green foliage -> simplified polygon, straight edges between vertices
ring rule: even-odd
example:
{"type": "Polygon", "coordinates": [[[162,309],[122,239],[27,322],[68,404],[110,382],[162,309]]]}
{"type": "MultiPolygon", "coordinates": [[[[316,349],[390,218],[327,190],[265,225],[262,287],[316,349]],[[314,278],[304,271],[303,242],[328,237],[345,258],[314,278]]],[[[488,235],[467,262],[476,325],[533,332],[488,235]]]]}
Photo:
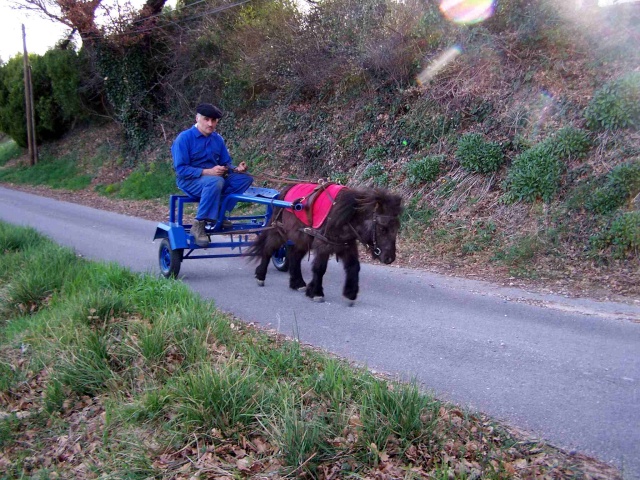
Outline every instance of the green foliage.
{"type": "Polygon", "coordinates": [[[106,390],[110,382],[117,377],[110,367],[111,354],[109,353],[108,338],[98,332],[89,332],[79,338],[77,344],[68,352],[60,357],[56,370],[56,376],[60,383],[79,395],[96,395],[106,390]]]}
{"type": "Polygon", "coordinates": [[[258,410],[260,391],[256,388],[260,384],[259,377],[256,371],[232,363],[220,369],[208,364],[203,364],[183,378],[180,384],[176,385],[173,394],[180,420],[188,432],[197,431],[210,432],[212,428],[218,429],[226,435],[231,434],[239,428],[254,423],[258,410]]]}
{"type": "Polygon", "coordinates": [[[15,274],[0,302],[3,311],[19,313],[34,313],[47,304],[51,296],[61,288],[69,278],[74,276],[78,270],[74,269],[76,257],[72,251],[53,244],[48,244],[36,249],[31,255],[32,264],[15,274]]]}
{"type": "Polygon", "coordinates": [[[0,419],[0,448],[4,449],[8,447],[14,443],[21,424],[20,420],[16,417],[15,412],[7,416],[0,419]]]}
{"type": "Polygon", "coordinates": [[[134,199],[139,200],[161,198],[166,198],[169,194],[179,193],[175,181],[175,174],[173,170],[172,165],[166,162],[157,162],[141,166],[127,177],[121,184],[115,185],[110,185],[103,187],[102,192],[106,194],[116,194],[119,198],[134,199]]]}
{"type": "Polygon", "coordinates": [[[383,146],[376,146],[370,148],[365,151],[365,158],[369,161],[383,161],[387,159],[388,153],[387,149],[383,146]]]}
{"type": "Polygon", "coordinates": [[[0,166],[4,165],[9,161],[22,155],[23,149],[13,140],[8,140],[0,144],[0,166]]]}
{"type": "Polygon", "coordinates": [[[290,467],[309,472],[313,472],[317,466],[325,457],[327,451],[333,450],[326,441],[328,430],[326,423],[302,406],[298,408],[288,405],[283,407],[271,421],[270,428],[272,435],[284,454],[284,462],[290,467]]]}
{"type": "Polygon", "coordinates": [[[592,142],[587,132],[577,128],[569,126],[562,128],[556,132],[554,136],[546,141],[552,153],[561,159],[581,158],[585,156],[592,146],[592,142]]]}
{"type": "MultiPolygon", "coordinates": [[[[104,91],[113,111],[114,116],[123,129],[130,156],[135,159],[148,143],[153,115],[161,104],[160,99],[155,93],[156,83],[159,75],[165,65],[157,62],[157,58],[150,54],[145,41],[136,42],[125,47],[103,41],[96,43],[97,68],[104,79],[104,91]]],[[[160,51],[163,45],[159,42],[156,46],[160,51]]]]}
{"type": "Polygon", "coordinates": [[[10,363],[5,363],[0,357],[0,393],[5,394],[9,391],[20,378],[20,372],[14,369],[10,363]]]}
{"type": "Polygon", "coordinates": [[[18,166],[0,171],[0,181],[22,184],[37,185],[45,185],[55,188],[74,190],[81,190],[88,187],[91,182],[91,176],[85,173],[79,168],[77,155],[73,154],[69,154],[59,158],[55,158],[45,154],[35,166],[18,166]]]}
{"type": "MultiPolygon", "coordinates": [[[[38,377],[38,387],[46,393],[38,402],[23,404],[25,416],[7,415],[0,419],[0,441],[10,478],[23,476],[24,460],[39,445],[53,445],[69,427],[68,420],[80,416],[99,429],[87,429],[87,440],[96,446],[95,450],[74,451],[75,459],[116,478],[147,477],[158,475],[158,452],[165,452],[169,461],[179,460],[160,472],[166,476],[197,474],[199,465],[182,462],[183,453],[227,455],[223,473],[239,478],[249,475],[281,477],[320,476],[323,471],[334,471],[342,478],[373,473],[389,460],[409,473],[417,457],[422,470],[430,475],[439,474],[443,455],[447,455],[447,466],[466,465],[472,452],[481,477],[491,477],[506,464],[525,458],[531,466],[541,452],[539,445],[520,442],[486,419],[472,416],[421,393],[417,385],[385,382],[368,372],[279,337],[274,338],[218,312],[182,284],[146,275],[134,274],[114,264],[88,263],[66,253],[45,239],[36,249],[28,240],[15,239],[19,233],[28,234],[29,229],[7,226],[12,232],[4,232],[0,223],[1,257],[21,258],[1,274],[20,283],[19,275],[48,259],[49,264],[68,273],[58,290],[37,312],[21,318],[0,310],[0,386],[15,395],[25,373],[50,372],[38,377]],[[245,440],[254,446],[236,465],[232,451],[245,440]],[[26,355],[11,354],[22,341],[28,348],[26,355]],[[100,421],[103,405],[106,421],[100,421]],[[457,441],[461,448],[448,448],[457,441]],[[473,443],[474,451],[463,447],[473,443]]],[[[531,473],[538,477],[557,472],[558,463],[538,465],[531,473]]],[[[29,471],[47,475],[36,458],[29,471]]],[[[554,451],[556,461],[565,461],[554,451]]],[[[566,469],[574,465],[567,459],[566,469]]]]}
{"type": "MultiPolygon", "coordinates": [[[[46,52],[43,56],[31,54],[29,59],[31,63],[36,132],[36,140],[40,142],[57,138],[64,134],[74,122],[85,117],[83,106],[83,98],[80,87],[83,68],[81,59],[75,51],[53,49],[46,52]]],[[[11,136],[19,146],[26,147],[27,141],[25,122],[25,103],[22,56],[16,56],[0,67],[0,130],[11,136]]]]}
{"type": "Polygon", "coordinates": [[[548,143],[542,142],[517,156],[509,170],[504,186],[506,190],[505,199],[510,202],[521,201],[532,202],[540,198],[545,202],[550,202],[558,190],[564,166],[548,143]]]}
{"type": "Polygon", "coordinates": [[[469,241],[462,246],[462,252],[465,254],[471,254],[486,249],[491,243],[496,235],[497,227],[492,221],[478,221],[473,224],[474,230],[474,235],[469,241]]]}
{"type": "Polygon", "coordinates": [[[386,186],[389,182],[389,175],[386,168],[381,163],[377,162],[370,163],[365,169],[362,176],[362,180],[372,180],[373,184],[382,187],[386,186]]]}
{"type": "Polygon", "coordinates": [[[420,437],[423,433],[423,415],[428,407],[437,410],[440,404],[421,394],[415,384],[405,385],[395,385],[391,389],[385,382],[373,381],[363,394],[360,416],[362,423],[362,437],[360,441],[369,446],[374,443],[377,451],[385,450],[392,434],[400,440],[401,445],[420,437]]]}
{"type": "Polygon", "coordinates": [[[44,402],[44,408],[47,413],[52,414],[55,412],[61,412],[64,401],[67,399],[67,392],[65,392],[63,384],[58,379],[53,379],[46,387],[44,402]]]}
{"type": "Polygon", "coordinates": [[[542,240],[537,236],[531,234],[516,238],[507,248],[496,253],[494,260],[503,262],[509,266],[518,268],[529,265],[535,256],[542,248],[542,240]]]}
{"type": "Polygon", "coordinates": [[[607,229],[592,239],[592,243],[597,247],[601,248],[612,247],[615,258],[622,258],[629,256],[640,254],[640,211],[624,212],[615,218],[607,229]]]}
{"type": "Polygon", "coordinates": [[[406,166],[407,178],[410,184],[414,185],[431,182],[438,178],[443,160],[443,155],[431,155],[420,159],[411,160],[406,166]]]}
{"type": "Polygon", "coordinates": [[[460,138],[457,143],[456,157],[462,167],[471,172],[484,173],[489,173],[497,171],[500,167],[503,161],[503,154],[502,149],[499,143],[486,141],[483,135],[478,133],[467,133],[460,138]]]}
{"type": "Polygon", "coordinates": [[[515,42],[518,48],[528,52],[534,49],[538,49],[547,44],[555,45],[559,41],[564,43],[570,40],[565,32],[564,38],[558,38],[561,25],[566,27],[567,23],[563,20],[556,4],[552,1],[544,0],[533,2],[526,0],[504,0],[497,3],[493,17],[486,22],[485,26],[492,32],[499,33],[507,30],[515,36],[515,42]]]}
{"type": "Polygon", "coordinates": [[[590,128],[596,130],[607,130],[612,131],[623,128],[639,129],[640,125],[640,72],[633,72],[618,79],[609,82],[596,91],[589,105],[585,111],[585,117],[590,128]]]}
{"type": "Polygon", "coordinates": [[[458,111],[443,111],[443,107],[431,99],[425,98],[421,98],[410,104],[405,105],[406,113],[397,119],[394,126],[394,137],[403,144],[417,151],[435,143],[448,134],[455,131],[459,127],[461,120],[461,113],[458,111]]]}
{"type": "Polygon", "coordinates": [[[604,184],[594,190],[588,198],[585,206],[590,211],[601,214],[607,214],[612,212],[619,208],[640,192],[640,161],[636,161],[638,160],[615,166],[606,176],[604,184]]]}

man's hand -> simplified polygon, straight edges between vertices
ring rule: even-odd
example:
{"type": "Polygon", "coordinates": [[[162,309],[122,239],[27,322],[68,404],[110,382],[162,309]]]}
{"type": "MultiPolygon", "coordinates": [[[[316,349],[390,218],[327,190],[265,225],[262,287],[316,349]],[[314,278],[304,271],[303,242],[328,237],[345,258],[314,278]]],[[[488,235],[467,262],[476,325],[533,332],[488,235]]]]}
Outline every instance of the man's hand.
{"type": "Polygon", "coordinates": [[[213,166],[215,167],[204,169],[202,171],[202,175],[215,176],[224,176],[227,172],[228,168],[225,166],[213,166]]]}
{"type": "Polygon", "coordinates": [[[247,164],[243,161],[237,166],[235,171],[239,173],[243,173],[247,171],[247,164]]]}

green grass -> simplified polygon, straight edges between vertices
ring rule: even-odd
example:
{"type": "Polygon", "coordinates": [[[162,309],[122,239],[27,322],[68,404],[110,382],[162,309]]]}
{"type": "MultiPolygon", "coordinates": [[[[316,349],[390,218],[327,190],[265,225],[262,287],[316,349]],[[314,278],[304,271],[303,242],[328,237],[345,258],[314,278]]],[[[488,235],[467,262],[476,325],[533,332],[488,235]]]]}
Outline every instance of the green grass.
{"type": "Polygon", "coordinates": [[[7,162],[13,159],[18,157],[24,153],[24,149],[20,147],[12,140],[7,140],[0,143],[0,166],[4,166],[7,162]]]}
{"type": "Polygon", "coordinates": [[[33,185],[44,185],[57,189],[80,190],[87,188],[91,184],[92,177],[84,172],[79,166],[78,158],[76,154],[69,154],[59,158],[55,158],[49,155],[44,155],[35,166],[26,166],[22,165],[0,170],[0,182],[33,185]]]}
{"type": "Polygon", "coordinates": [[[79,464],[110,478],[174,478],[211,472],[234,479],[265,475],[271,478],[322,477],[326,471],[336,471],[341,478],[371,477],[381,467],[397,473],[414,469],[436,478],[445,478],[472,462],[480,477],[505,479],[513,461],[546,453],[554,462],[530,464],[532,475],[560,477],[575,467],[573,458],[546,446],[519,440],[487,418],[472,415],[423,393],[415,384],[391,383],[337,359],[303,347],[297,342],[277,339],[221,314],[179,282],[130,272],[114,264],[90,263],[29,230],[0,223],[0,262],[7,270],[0,275],[0,386],[5,410],[20,413],[0,418],[0,444],[10,477],[47,478],[53,471],[61,478],[73,478],[79,464]]]}
{"type": "Polygon", "coordinates": [[[172,194],[180,193],[176,185],[174,172],[170,162],[157,162],[141,166],[133,172],[125,179],[119,183],[105,185],[103,184],[97,186],[96,190],[100,193],[106,196],[113,196],[126,199],[139,200],[165,198],[172,194]]]}

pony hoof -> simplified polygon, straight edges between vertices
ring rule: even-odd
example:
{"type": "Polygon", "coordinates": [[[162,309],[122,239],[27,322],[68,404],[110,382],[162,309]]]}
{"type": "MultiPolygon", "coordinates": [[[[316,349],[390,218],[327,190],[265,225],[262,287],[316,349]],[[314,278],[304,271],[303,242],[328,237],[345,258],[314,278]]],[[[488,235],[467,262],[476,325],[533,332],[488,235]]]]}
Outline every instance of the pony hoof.
{"type": "Polygon", "coordinates": [[[344,298],[345,302],[348,307],[353,307],[355,305],[356,301],[355,299],[349,299],[345,297],[344,298]]]}
{"type": "Polygon", "coordinates": [[[297,288],[297,291],[303,292],[306,291],[306,286],[302,286],[302,287],[297,288]]]}
{"type": "Polygon", "coordinates": [[[316,297],[312,297],[312,300],[317,303],[323,303],[325,301],[324,296],[314,296],[316,297]]]}
{"type": "Polygon", "coordinates": [[[257,279],[256,281],[257,281],[258,286],[263,287],[264,287],[265,283],[265,282],[266,281],[257,279]]]}

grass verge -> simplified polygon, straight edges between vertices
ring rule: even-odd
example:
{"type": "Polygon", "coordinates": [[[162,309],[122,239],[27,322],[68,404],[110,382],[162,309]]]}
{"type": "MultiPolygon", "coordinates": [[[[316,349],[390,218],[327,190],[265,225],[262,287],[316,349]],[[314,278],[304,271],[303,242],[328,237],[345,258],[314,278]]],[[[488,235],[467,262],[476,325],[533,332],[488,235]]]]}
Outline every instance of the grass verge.
{"type": "Polygon", "coordinates": [[[9,161],[20,156],[24,150],[17,145],[15,141],[9,139],[0,143],[0,166],[3,166],[9,161]]]}
{"type": "Polygon", "coordinates": [[[179,282],[132,273],[113,264],[89,263],[31,230],[0,223],[0,460],[5,478],[256,478],[616,478],[616,472],[585,470],[595,464],[514,435],[491,419],[449,405],[421,392],[417,385],[392,382],[281,337],[273,337],[218,312],[179,282]]]}
{"type": "Polygon", "coordinates": [[[0,182],[5,182],[18,184],[37,185],[46,185],[53,188],[62,188],[70,190],[81,190],[87,188],[90,184],[92,179],[91,175],[86,174],[80,166],[79,168],[78,156],[75,152],[58,158],[48,155],[44,155],[35,166],[21,165],[10,168],[4,169],[0,171],[0,182]]]}

